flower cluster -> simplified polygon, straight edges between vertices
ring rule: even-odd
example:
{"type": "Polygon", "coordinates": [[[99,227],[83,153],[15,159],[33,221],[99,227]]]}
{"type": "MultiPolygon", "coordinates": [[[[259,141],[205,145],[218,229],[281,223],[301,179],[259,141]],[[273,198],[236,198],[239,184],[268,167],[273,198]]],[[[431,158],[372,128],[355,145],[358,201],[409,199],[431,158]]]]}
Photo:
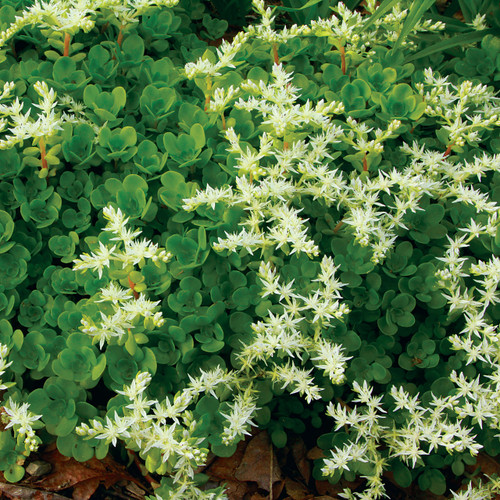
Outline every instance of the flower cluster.
{"type": "Polygon", "coordinates": [[[53,31],[60,32],[73,36],[82,29],[86,34],[95,26],[98,13],[104,10],[111,10],[115,16],[121,20],[132,19],[154,6],[163,6],[172,7],[178,4],[178,0],[94,0],[90,2],[86,0],[53,0],[45,1],[35,0],[32,5],[23,11],[23,15],[16,18],[16,21],[0,34],[0,47],[4,45],[8,40],[27,26],[37,26],[41,28],[49,28],[53,31]]]}
{"type": "Polygon", "coordinates": [[[482,427],[484,421],[493,429],[500,429],[500,407],[498,402],[500,395],[500,365],[498,361],[500,353],[499,348],[500,334],[498,326],[492,322],[489,312],[494,305],[500,303],[500,294],[497,289],[500,276],[500,258],[493,256],[487,262],[479,261],[475,264],[468,263],[468,258],[460,256],[460,250],[468,247],[471,240],[481,235],[491,235],[492,229],[499,230],[498,209],[494,213],[489,215],[487,225],[483,226],[473,221],[467,228],[462,229],[462,235],[450,240],[450,244],[445,256],[440,258],[446,265],[438,273],[441,286],[447,291],[446,295],[451,311],[456,310],[463,313],[464,326],[460,334],[450,335],[450,341],[454,350],[464,350],[468,365],[479,360],[488,365],[492,373],[485,376],[488,381],[478,376],[474,381],[468,381],[463,374],[452,372],[451,379],[458,387],[457,397],[449,401],[449,406],[454,409],[461,418],[469,416],[482,427]],[[473,278],[477,287],[465,287],[465,281],[473,278]]]}
{"type": "MultiPolygon", "coordinates": [[[[8,353],[9,351],[7,346],[3,344],[0,344],[0,377],[4,374],[6,370],[12,363],[13,362],[7,362],[8,353]]],[[[1,377],[0,380],[0,390],[2,391],[8,389],[8,387],[12,384],[6,384],[2,382],[1,377]]]]}
{"type": "MultiPolygon", "coordinates": [[[[112,311],[109,315],[100,310],[100,318],[95,321],[85,315],[82,319],[82,331],[92,336],[101,347],[112,339],[121,339],[136,325],[139,318],[144,318],[144,328],[152,328],[161,326],[164,322],[161,311],[156,311],[160,301],[150,301],[141,291],[137,291],[136,286],[128,277],[128,281],[130,288],[126,289],[113,281],[100,290],[99,299],[95,302],[112,302],[112,311]]],[[[74,270],[89,269],[98,272],[99,278],[103,277],[103,270],[110,267],[112,262],[121,264],[121,268],[130,273],[135,265],[144,265],[146,258],[154,262],[168,262],[172,255],[146,239],[135,240],[141,234],[140,230],[132,230],[126,226],[129,219],[125,218],[121,210],[108,206],[103,209],[104,217],[109,221],[103,231],[109,231],[115,235],[111,240],[118,242],[110,248],[99,241],[99,250],[91,253],[81,255],[79,259],[74,260],[74,270]],[[123,243],[123,248],[116,248],[123,243]]]]}
{"type": "Polygon", "coordinates": [[[500,492],[500,483],[498,478],[488,478],[491,480],[484,484],[480,479],[475,486],[471,481],[467,486],[467,488],[459,492],[452,492],[453,500],[490,500],[496,498],[500,492]]]}
{"type": "MultiPolygon", "coordinates": [[[[266,321],[252,325],[255,334],[252,342],[244,346],[238,356],[240,368],[232,372],[218,367],[209,371],[201,370],[201,375],[194,377],[189,374],[189,385],[172,398],[167,397],[163,402],[147,399],[144,393],[152,378],[148,373],[139,374],[131,385],[118,392],[132,401],[125,406],[123,416],[109,413],[105,420],[94,419],[88,424],[82,424],[78,429],[79,434],[104,440],[115,445],[118,439],[124,440],[129,448],[138,450],[146,459],[146,465],[156,463],[147,459],[148,453],[159,448],[162,457],[161,464],[150,465],[150,471],[168,472],[172,474],[176,493],[193,494],[198,491],[192,480],[195,468],[206,460],[206,450],[199,447],[203,440],[196,436],[197,424],[190,411],[190,406],[205,393],[223,401],[227,396],[227,388],[231,388],[232,400],[227,402],[228,411],[220,412],[225,421],[221,438],[226,447],[248,435],[252,419],[258,409],[256,402],[257,393],[253,382],[257,375],[255,369],[258,363],[263,362],[263,369],[258,373],[268,376],[271,381],[302,395],[309,402],[319,398],[321,390],[314,381],[312,372],[315,367],[325,373],[334,385],[343,382],[346,362],[349,358],[344,356],[341,347],[321,338],[321,331],[334,318],[340,318],[349,311],[340,301],[342,284],[335,276],[336,269],[331,258],[325,257],[321,263],[321,271],[312,283],[315,289],[309,296],[302,296],[293,289],[293,282],[282,284],[274,269],[268,264],[261,263],[259,275],[263,284],[263,296],[277,295],[283,306],[283,315],[270,314],[266,321]],[[292,360],[313,352],[312,367],[307,369],[292,360]],[[275,352],[282,352],[291,359],[287,364],[275,361],[275,352]],[[306,316],[309,327],[307,336],[298,325],[306,316]],[[300,315],[306,310],[307,316],[300,315]]],[[[108,300],[115,301],[126,315],[127,304],[134,303],[128,292],[111,286],[100,293],[108,300]]]]}
{"type": "Polygon", "coordinates": [[[155,311],[160,301],[153,302],[147,299],[143,293],[140,293],[138,299],[134,301],[130,294],[131,290],[124,290],[114,283],[110,283],[107,288],[101,289],[101,295],[102,299],[96,302],[112,301],[114,305],[113,311],[110,315],[100,311],[100,317],[98,321],[94,321],[90,318],[84,315],[82,319],[82,331],[93,337],[101,348],[113,338],[120,339],[128,333],[140,317],[144,318],[144,323],[145,327],[159,327],[163,325],[164,320],[160,311],[155,311]]]}
{"type": "MultiPolygon", "coordinates": [[[[346,213],[339,224],[351,226],[357,242],[373,249],[373,262],[381,262],[395,242],[397,230],[406,228],[405,217],[409,212],[415,212],[422,197],[426,195],[441,197],[447,177],[459,167],[448,161],[438,152],[425,152],[419,148],[403,145],[402,152],[411,155],[411,163],[402,170],[394,168],[390,171],[370,178],[350,177],[332,165],[335,159],[331,150],[332,145],[339,142],[352,145],[361,155],[360,170],[367,171],[367,155],[382,153],[384,141],[397,136],[402,121],[395,119],[389,123],[386,130],[372,129],[352,118],[348,118],[345,129],[334,123],[331,115],[343,112],[342,103],[320,101],[313,107],[309,101],[302,105],[295,104],[298,98],[297,90],[291,84],[291,76],[280,63],[273,66],[273,81],[267,84],[248,81],[242,83],[241,90],[253,94],[245,100],[241,97],[234,106],[241,109],[256,110],[263,117],[262,126],[269,127],[269,132],[262,132],[258,150],[247,145],[243,148],[234,130],[230,127],[225,133],[230,145],[229,151],[238,154],[236,186],[199,190],[194,197],[184,200],[183,209],[192,211],[202,204],[210,204],[213,208],[217,202],[245,208],[247,218],[240,224],[244,227],[237,233],[228,233],[214,245],[214,249],[233,251],[243,247],[251,254],[258,248],[268,252],[271,248],[280,249],[286,254],[303,252],[312,257],[318,255],[318,248],[308,237],[307,220],[298,216],[302,209],[293,205],[305,195],[321,200],[326,207],[335,206],[346,213]],[[296,138],[304,129],[320,130],[315,134],[311,134],[308,141],[296,138]],[[392,204],[382,204],[382,197],[392,197],[392,204]],[[375,139],[367,140],[372,131],[375,139]]],[[[482,161],[484,170],[492,168],[491,159],[482,161]]]]}
{"type": "Polygon", "coordinates": [[[230,43],[224,39],[216,51],[218,60],[217,62],[213,62],[207,57],[200,58],[194,63],[190,62],[185,65],[185,70],[186,76],[190,79],[197,77],[210,77],[219,76],[222,69],[235,67],[233,60],[248,38],[248,34],[242,32],[238,32],[230,43]]]}
{"type": "MultiPolygon", "coordinates": [[[[30,110],[23,114],[23,105],[17,96],[14,102],[9,105],[0,104],[0,114],[2,118],[0,125],[2,132],[9,125],[8,120],[11,122],[9,130],[11,134],[4,137],[0,142],[0,149],[9,149],[19,143],[31,138],[35,140],[42,138],[48,138],[62,128],[63,119],[54,112],[57,105],[56,98],[57,95],[53,89],[49,89],[45,82],[35,82],[34,89],[41,98],[38,104],[33,105],[42,111],[36,120],[30,117],[30,110]]],[[[6,82],[0,100],[10,97],[11,93],[14,88],[14,82],[6,82]]]]}
{"type": "MultiPolygon", "coordinates": [[[[369,17],[363,16],[358,12],[351,10],[341,1],[333,9],[335,14],[327,19],[312,20],[309,31],[304,32],[308,35],[313,35],[321,37],[328,37],[330,43],[345,55],[364,58],[369,57],[372,53],[369,49],[375,45],[394,45],[400,36],[405,21],[408,15],[408,9],[403,9],[399,3],[395,2],[389,12],[372,22],[369,17]]],[[[442,21],[420,20],[412,28],[412,34],[420,31],[429,32],[441,31],[446,27],[442,21]]],[[[375,12],[377,8],[375,0],[366,1],[365,9],[371,13],[375,12]]],[[[401,45],[410,47],[413,43],[408,37],[401,41],[401,45]]]]}
{"type": "Polygon", "coordinates": [[[427,106],[425,113],[429,116],[435,117],[448,133],[450,146],[462,146],[466,143],[473,144],[480,141],[482,132],[500,125],[500,108],[499,104],[500,98],[496,96],[492,88],[481,84],[474,84],[467,80],[457,85],[452,84],[447,77],[436,76],[430,67],[425,72],[425,82],[416,85],[427,106]]]}
{"type": "Polygon", "coordinates": [[[45,425],[38,421],[42,416],[33,414],[29,409],[30,405],[27,403],[19,404],[10,397],[9,400],[2,406],[2,419],[5,424],[6,421],[5,429],[12,428],[15,434],[16,434],[22,438],[24,437],[24,445],[28,452],[36,451],[41,443],[41,439],[35,435],[35,429],[43,427],[45,425]]]}
{"type": "MultiPolygon", "coordinates": [[[[218,367],[210,371],[202,371],[199,377],[190,377],[190,383],[183,391],[178,393],[172,398],[167,397],[164,401],[148,400],[145,393],[151,381],[151,375],[146,372],[138,373],[131,385],[117,392],[130,400],[130,404],[123,407],[123,416],[119,416],[116,411],[104,419],[93,419],[90,424],[83,423],[76,429],[79,435],[103,440],[116,446],[118,440],[123,440],[131,450],[137,450],[146,461],[146,466],[152,472],[171,473],[174,487],[171,498],[187,498],[216,499],[197,487],[194,478],[196,468],[204,463],[207,457],[208,450],[200,446],[204,442],[204,438],[199,436],[197,430],[198,424],[188,409],[203,394],[207,393],[219,398],[222,390],[241,382],[236,375],[218,367]],[[154,450],[158,450],[161,455],[160,463],[148,458],[148,455],[154,456],[154,450]]],[[[250,385],[246,390],[236,395],[230,406],[231,410],[228,415],[222,415],[228,420],[223,435],[224,442],[230,445],[237,437],[248,433],[248,427],[253,424],[250,418],[256,410],[255,398],[250,385]]]]}
{"type": "Polygon", "coordinates": [[[261,22],[255,25],[251,25],[247,30],[248,34],[255,38],[275,44],[283,42],[284,44],[288,40],[309,32],[309,27],[293,25],[290,27],[285,27],[279,31],[272,28],[274,21],[273,10],[269,7],[266,8],[264,0],[254,0],[252,2],[254,9],[261,17],[261,22]]]}
{"type": "Polygon", "coordinates": [[[363,493],[354,493],[348,488],[344,490],[342,497],[351,500],[358,498],[379,498],[386,495],[382,475],[387,465],[388,458],[398,457],[412,467],[421,462],[421,457],[429,454],[438,447],[443,447],[449,452],[466,451],[476,456],[482,446],[475,442],[470,428],[462,427],[460,419],[453,421],[448,415],[448,405],[446,400],[434,396],[428,408],[422,406],[417,395],[412,396],[402,388],[392,387],[390,393],[394,403],[391,413],[394,418],[384,415],[387,411],[383,408],[382,401],[383,396],[373,396],[373,389],[365,382],[361,385],[355,381],[352,389],[358,396],[352,401],[363,405],[353,407],[340,402],[336,405],[329,403],[327,414],[336,420],[336,431],[348,425],[350,441],[342,447],[332,450],[332,457],[325,459],[325,464],[322,470],[325,474],[332,475],[339,469],[350,470],[356,462],[369,462],[372,466],[372,472],[367,477],[367,487],[363,493]],[[386,447],[389,451],[389,457],[385,456],[381,451],[386,447]],[[395,416],[394,411],[401,415],[402,421],[395,416]]]}
{"type": "Polygon", "coordinates": [[[252,341],[245,345],[238,356],[244,370],[248,370],[263,361],[267,367],[266,374],[276,383],[281,384],[282,388],[290,387],[292,393],[298,393],[306,398],[308,402],[320,398],[321,389],[315,384],[311,369],[307,369],[290,362],[283,365],[273,361],[276,353],[285,353],[288,357],[301,359],[305,353],[312,353],[313,366],[323,371],[334,385],[343,382],[346,362],[350,358],[343,355],[342,347],[321,338],[322,331],[330,325],[330,320],[334,318],[340,319],[349,312],[348,306],[340,302],[340,291],[343,285],[335,276],[336,269],[331,258],[325,256],[321,263],[321,271],[315,281],[319,284],[308,296],[302,296],[293,289],[293,281],[284,284],[280,283],[280,279],[270,263],[260,263],[259,276],[263,284],[262,296],[276,295],[283,308],[282,314],[269,313],[269,317],[252,325],[254,335],[252,341]]]}
{"type": "Polygon", "coordinates": [[[146,239],[136,241],[136,237],[142,234],[140,230],[132,230],[126,227],[129,219],[124,217],[120,209],[115,210],[113,207],[109,206],[103,209],[104,217],[109,221],[103,231],[110,231],[116,235],[110,240],[119,242],[110,248],[99,241],[99,249],[89,254],[82,254],[79,259],[74,260],[74,270],[86,269],[90,269],[98,272],[99,279],[102,277],[104,268],[109,268],[112,261],[121,263],[123,268],[129,266],[140,265],[144,264],[145,259],[150,259],[154,262],[160,261],[165,262],[169,261],[172,255],[146,239]],[[124,246],[122,249],[116,248],[121,242],[124,246]]]}
{"type": "MultiPolygon", "coordinates": [[[[318,248],[307,236],[306,220],[298,216],[301,210],[292,206],[288,201],[312,188],[311,184],[320,185],[318,171],[323,172],[323,179],[331,174],[321,164],[324,157],[328,156],[328,145],[338,141],[343,129],[331,123],[331,114],[340,113],[343,109],[342,104],[336,102],[326,103],[322,101],[313,106],[308,102],[302,106],[293,105],[298,98],[297,90],[291,84],[291,77],[281,64],[274,64],[272,73],[274,81],[267,85],[262,82],[258,85],[250,80],[243,83],[241,89],[254,95],[245,100],[241,99],[234,106],[241,109],[257,110],[264,119],[262,123],[271,127],[271,132],[262,134],[259,151],[254,151],[248,146],[243,150],[233,129],[228,129],[225,134],[231,145],[230,151],[239,153],[237,168],[240,174],[236,179],[237,193],[230,187],[218,191],[210,190],[210,204],[221,202],[231,205],[241,205],[248,210],[248,220],[242,223],[245,227],[237,234],[228,234],[226,239],[220,238],[214,248],[219,251],[225,249],[233,251],[241,246],[251,253],[257,248],[281,248],[287,253],[303,252],[309,255],[318,255],[318,248]],[[288,142],[298,130],[307,126],[321,129],[320,133],[312,137],[309,144],[302,140],[288,142]],[[273,223],[267,234],[261,230],[261,225],[273,223]],[[284,139],[279,148],[274,145],[274,138],[284,139]],[[301,174],[300,180],[296,181],[297,174],[301,174]]],[[[207,200],[205,192],[199,190],[194,197],[184,200],[184,209],[192,211],[207,200]]]]}

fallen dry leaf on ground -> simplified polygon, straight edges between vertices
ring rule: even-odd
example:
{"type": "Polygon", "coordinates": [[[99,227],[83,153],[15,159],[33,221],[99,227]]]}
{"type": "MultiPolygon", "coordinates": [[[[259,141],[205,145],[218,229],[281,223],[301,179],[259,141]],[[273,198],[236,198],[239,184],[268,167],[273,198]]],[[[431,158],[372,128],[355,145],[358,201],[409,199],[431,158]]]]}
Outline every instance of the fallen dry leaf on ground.
{"type": "Polygon", "coordinates": [[[302,484],[289,478],[285,478],[285,489],[287,494],[291,500],[301,500],[312,499],[313,496],[306,487],[302,484]]]}
{"type": "Polygon", "coordinates": [[[311,465],[307,458],[307,450],[304,442],[302,438],[297,438],[293,443],[291,447],[292,456],[296,465],[297,469],[301,475],[307,485],[309,483],[311,472],[311,465]]]}
{"type": "Polygon", "coordinates": [[[130,481],[137,482],[127,471],[125,467],[117,463],[112,458],[108,456],[101,460],[94,458],[85,462],[79,462],[72,458],[61,455],[57,449],[51,449],[43,454],[42,459],[52,465],[52,472],[43,478],[32,483],[33,486],[48,491],[60,491],[73,487],[73,500],[89,500],[102,482],[107,489],[119,481],[125,479],[130,481]]]}
{"type": "Polygon", "coordinates": [[[266,491],[270,491],[270,486],[281,480],[281,473],[274,449],[270,442],[267,432],[264,431],[259,433],[251,439],[246,448],[241,462],[235,473],[235,477],[241,481],[252,481],[257,483],[260,488],[266,491]]]}
{"type": "Polygon", "coordinates": [[[230,457],[217,457],[208,468],[207,473],[210,477],[215,477],[224,480],[234,480],[234,474],[241,462],[246,448],[248,444],[247,440],[238,442],[236,452],[230,457]]]}
{"type": "Polygon", "coordinates": [[[15,484],[4,483],[0,482],[0,498],[12,500],[68,500],[67,497],[54,493],[41,491],[39,490],[15,484]]]}

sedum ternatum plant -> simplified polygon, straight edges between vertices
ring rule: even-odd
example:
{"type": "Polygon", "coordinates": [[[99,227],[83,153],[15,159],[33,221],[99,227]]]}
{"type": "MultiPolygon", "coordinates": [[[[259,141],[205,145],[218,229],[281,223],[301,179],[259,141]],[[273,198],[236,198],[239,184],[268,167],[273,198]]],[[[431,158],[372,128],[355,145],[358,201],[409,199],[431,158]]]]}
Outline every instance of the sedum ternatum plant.
{"type": "MultiPolygon", "coordinates": [[[[253,0],[249,25],[230,37],[219,38],[225,26],[201,0],[109,0],[51,1],[5,0],[0,8],[0,387],[1,394],[0,469],[8,482],[22,481],[32,453],[54,443],[62,454],[82,462],[107,456],[112,445],[125,460],[133,454],[153,479],[148,499],[227,499],[223,484],[209,490],[204,469],[209,453],[228,458],[255,429],[266,429],[275,448],[285,448],[301,433],[325,455],[314,462],[313,479],[344,484],[342,498],[376,499],[390,496],[393,487],[411,487],[456,499],[494,498],[499,491],[499,478],[480,474],[477,459],[498,454],[500,415],[499,291],[500,255],[499,11],[491,4],[452,2],[443,13],[432,1],[331,2],[329,15],[299,26],[263,0],[253,0]],[[466,23],[447,18],[459,3],[466,23]]],[[[293,19],[315,17],[296,11],[293,19]]]]}

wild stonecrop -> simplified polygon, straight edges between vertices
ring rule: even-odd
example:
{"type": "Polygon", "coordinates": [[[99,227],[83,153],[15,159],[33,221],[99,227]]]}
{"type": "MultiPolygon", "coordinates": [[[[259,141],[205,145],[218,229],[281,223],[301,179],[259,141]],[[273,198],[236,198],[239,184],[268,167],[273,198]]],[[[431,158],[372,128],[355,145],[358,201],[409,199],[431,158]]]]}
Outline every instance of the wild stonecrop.
{"type": "MultiPolygon", "coordinates": [[[[274,446],[284,447],[292,433],[314,427],[325,458],[316,461],[313,477],[332,481],[365,479],[363,492],[344,489],[343,498],[382,498],[390,476],[402,488],[416,481],[420,488],[442,496],[450,487],[445,472],[463,479],[478,453],[496,454],[499,423],[498,303],[499,253],[499,108],[495,88],[497,40],[486,24],[497,19],[472,10],[465,12],[473,31],[463,35],[482,46],[439,55],[433,47],[463,43],[439,38],[448,25],[421,17],[432,2],[364,2],[364,14],[332,1],[333,16],[276,29],[276,10],[257,0],[252,5],[260,19],[216,47],[206,42],[222,36],[227,23],[211,17],[200,0],[34,2],[22,11],[20,2],[10,1],[0,9],[0,68],[2,131],[0,142],[0,365],[4,430],[0,434],[0,466],[7,480],[20,481],[31,450],[54,441],[62,454],[83,461],[106,456],[110,446],[124,446],[162,479],[154,498],[226,498],[223,487],[207,490],[199,470],[210,452],[228,457],[255,426],[267,430],[274,446]],[[101,402],[102,386],[117,395],[101,402]],[[473,65],[475,50],[481,50],[483,65],[473,65]]],[[[452,494],[456,498],[492,498],[500,487],[493,477],[452,494]]]]}
{"type": "MultiPolygon", "coordinates": [[[[128,219],[124,217],[120,209],[116,210],[112,207],[106,207],[103,211],[104,217],[109,221],[104,230],[112,233],[114,237],[110,238],[110,242],[117,242],[111,248],[100,241],[98,249],[90,254],[84,254],[74,261],[74,270],[81,270],[90,269],[97,272],[98,276],[102,279],[104,269],[108,269],[109,277],[122,277],[121,281],[127,283],[128,287],[124,288],[114,281],[110,281],[108,285],[100,290],[98,303],[112,303],[112,310],[109,315],[100,310],[100,317],[97,321],[85,316],[82,320],[82,331],[93,337],[94,344],[98,342],[101,348],[113,338],[120,344],[124,343],[124,338],[140,321],[145,329],[150,329],[162,326],[164,322],[161,312],[156,310],[160,301],[152,302],[142,292],[144,285],[135,283],[132,279],[135,265],[144,266],[147,258],[154,262],[167,262],[172,258],[170,254],[145,238],[141,240],[136,239],[142,231],[133,231],[126,227],[128,219]],[[120,264],[111,270],[111,261],[120,264]],[[116,248],[122,244],[124,248],[116,248]]],[[[130,339],[135,338],[129,335],[130,339]]]]}
{"type": "MultiPolygon", "coordinates": [[[[94,419],[89,427],[85,422],[76,429],[77,433],[115,445],[118,439],[125,440],[128,448],[138,452],[150,472],[173,475],[172,480],[176,493],[204,498],[205,493],[201,492],[193,481],[194,469],[203,464],[209,449],[198,448],[206,439],[188,408],[199,400],[201,394],[208,393],[226,403],[226,413],[221,413],[224,428],[220,437],[221,447],[235,450],[236,443],[250,433],[250,426],[256,425],[252,420],[257,410],[258,392],[254,383],[265,376],[278,385],[302,396],[309,402],[319,399],[322,389],[315,384],[311,375],[312,369],[306,370],[291,360],[311,355],[314,366],[323,371],[334,385],[343,382],[346,359],[340,346],[321,340],[321,332],[332,318],[340,318],[349,310],[339,303],[341,283],[335,279],[335,267],[331,259],[325,257],[321,263],[321,273],[314,281],[318,282],[315,293],[305,297],[293,292],[293,281],[284,285],[279,283],[279,277],[269,265],[261,264],[259,276],[265,286],[262,296],[279,295],[285,311],[280,315],[270,315],[265,322],[253,323],[254,338],[251,344],[244,346],[238,354],[238,369],[229,370],[218,367],[210,371],[201,370],[200,377],[189,376],[189,384],[183,391],[161,402],[157,400],[145,400],[145,391],[151,381],[151,374],[140,372],[129,387],[118,393],[131,400],[132,404],[120,405],[122,417],[113,406],[105,421],[94,419]],[[287,363],[273,361],[277,352],[290,358],[287,363]],[[311,332],[303,332],[299,325],[305,318],[311,332]],[[228,400],[227,388],[233,392],[228,400]]],[[[141,293],[137,293],[135,284],[128,277],[130,289],[125,289],[112,281],[98,293],[99,299],[94,302],[113,302],[113,313],[107,315],[100,310],[100,319],[93,321],[84,315],[81,328],[102,349],[105,343],[124,345],[129,353],[137,351],[137,344],[147,343],[147,328],[162,327],[164,320],[159,312],[153,313],[159,302],[151,302],[141,293]],[[141,315],[145,325],[137,324],[141,315]]],[[[101,277],[110,269],[110,276],[114,275],[111,262],[121,263],[125,274],[130,273],[134,264],[144,264],[146,258],[168,262],[171,256],[145,240],[141,242],[135,240],[139,233],[126,227],[127,221],[120,211],[107,206],[103,211],[108,223],[104,230],[112,232],[116,236],[110,240],[124,242],[124,248],[119,253],[100,242],[99,249],[74,261],[74,270],[93,270],[101,277]]]]}

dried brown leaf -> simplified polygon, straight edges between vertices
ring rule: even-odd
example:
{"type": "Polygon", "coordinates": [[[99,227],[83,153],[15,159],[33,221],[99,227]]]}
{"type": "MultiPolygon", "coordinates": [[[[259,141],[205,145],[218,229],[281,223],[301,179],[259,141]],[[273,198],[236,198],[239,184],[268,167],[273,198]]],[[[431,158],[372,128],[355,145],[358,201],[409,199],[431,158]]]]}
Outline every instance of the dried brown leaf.
{"type": "Polygon", "coordinates": [[[52,473],[33,483],[37,487],[47,491],[58,491],[73,487],[75,494],[74,498],[78,500],[88,500],[97,488],[101,481],[108,487],[123,479],[129,480],[135,482],[137,481],[127,472],[125,467],[119,464],[108,456],[101,460],[94,458],[85,462],[79,462],[72,458],[61,455],[57,449],[53,449],[43,454],[43,459],[51,464],[53,468],[52,473]]]}
{"type": "Polygon", "coordinates": [[[266,431],[262,431],[250,440],[246,448],[241,462],[235,473],[235,477],[241,481],[255,481],[262,490],[269,491],[269,485],[281,480],[281,472],[272,446],[266,431]]]}
{"type": "Polygon", "coordinates": [[[342,492],[345,486],[344,486],[339,483],[333,485],[326,481],[315,481],[316,489],[320,496],[330,496],[337,497],[338,494],[342,492]]]}
{"type": "Polygon", "coordinates": [[[231,480],[224,481],[226,488],[226,494],[229,500],[241,500],[245,495],[248,491],[248,484],[237,481],[231,480]]]}
{"type": "Polygon", "coordinates": [[[285,484],[286,492],[292,500],[304,500],[313,496],[304,485],[300,483],[289,478],[285,478],[285,484]]]}
{"type": "Polygon", "coordinates": [[[41,491],[39,490],[15,484],[1,483],[0,481],[0,498],[3,498],[11,500],[68,500],[68,497],[63,496],[55,493],[41,491]]]}
{"type": "Polygon", "coordinates": [[[301,475],[307,484],[310,479],[311,471],[310,467],[311,467],[310,463],[307,458],[307,450],[304,442],[302,438],[298,438],[292,445],[291,449],[292,455],[298,470],[301,475]]]}
{"type": "Polygon", "coordinates": [[[234,480],[234,475],[243,458],[248,442],[246,441],[240,441],[234,454],[230,457],[217,457],[210,466],[206,472],[209,476],[224,480],[234,480]]]}
{"type": "Polygon", "coordinates": [[[322,459],[320,458],[325,458],[325,454],[324,454],[323,450],[318,447],[314,447],[308,451],[306,457],[311,460],[322,459]]]}
{"type": "Polygon", "coordinates": [[[96,478],[92,478],[78,483],[74,486],[73,493],[73,500],[89,500],[98,488],[100,483],[100,479],[96,478]]]}

